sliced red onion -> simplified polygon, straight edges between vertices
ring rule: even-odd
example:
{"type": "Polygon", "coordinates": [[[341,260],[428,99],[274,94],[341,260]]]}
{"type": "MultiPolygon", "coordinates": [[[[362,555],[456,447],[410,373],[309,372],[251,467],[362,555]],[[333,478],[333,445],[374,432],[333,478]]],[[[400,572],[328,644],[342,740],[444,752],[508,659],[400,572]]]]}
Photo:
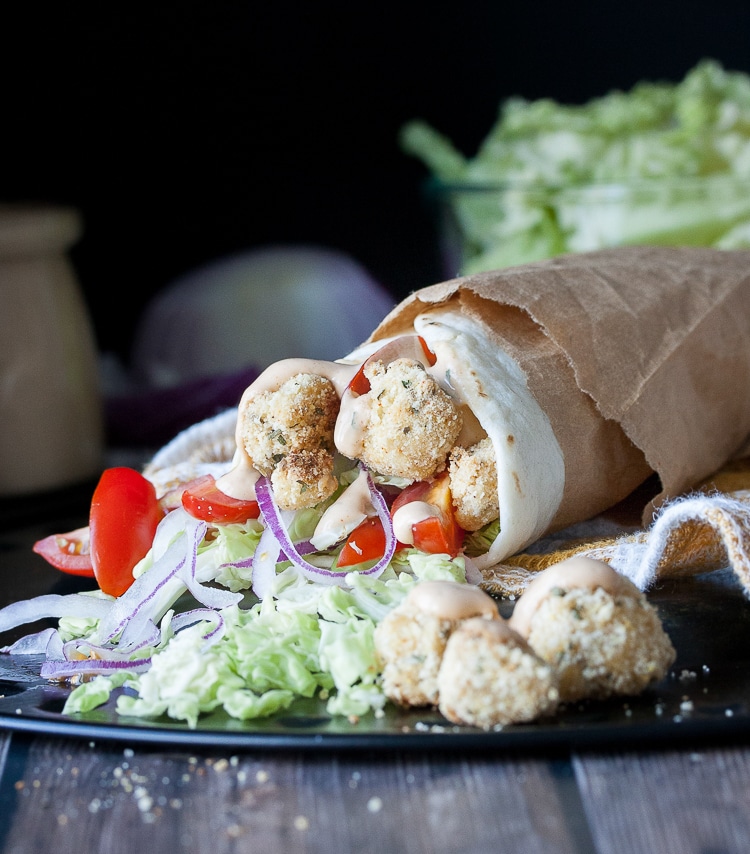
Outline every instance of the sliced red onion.
{"type": "Polygon", "coordinates": [[[463,555],[464,561],[466,582],[471,585],[480,585],[484,579],[483,575],[472,558],[466,555],[463,555]]]}
{"type": "MultiPolygon", "coordinates": [[[[324,569],[313,565],[304,560],[300,552],[289,536],[282,519],[267,477],[261,476],[256,483],[255,488],[260,510],[267,527],[272,531],[281,550],[290,562],[297,566],[306,578],[321,584],[347,586],[346,577],[348,573],[324,569]]],[[[395,551],[396,541],[387,504],[368,473],[367,480],[371,498],[374,507],[383,524],[386,538],[385,554],[371,569],[363,570],[359,574],[376,577],[382,573],[389,563],[395,551]]]]}
{"type": "MultiPolygon", "coordinates": [[[[144,636],[139,642],[127,645],[109,646],[92,644],[84,639],[73,639],[62,646],[62,654],[51,654],[48,649],[47,664],[44,669],[55,678],[62,678],[65,674],[64,662],[77,674],[85,673],[90,674],[100,672],[101,666],[95,662],[107,662],[110,670],[117,663],[128,664],[134,661],[134,669],[140,672],[147,669],[151,661],[151,656],[143,656],[136,660],[132,655],[140,649],[156,646],[162,638],[158,628],[152,623],[153,630],[148,636],[144,636]]],[[[200,622],[207,622],[209,625],[204,635],[208,647],[219,640],[223,634],[225,625],[223,619],[219,613],[211,609],[194,609],[173,617],[171,621],[171,626],[175,633],[200,622]]]]}
{"type": "Polygon", "coordinates": [[[276,566],[281,554],[281,548],[277,538],[271,526],[266,524],[253,556],[252,573],[252,590],[259,600],[263,600],[270,592],[276,573],[276,566]]]}
{"type": "Polygon", "coordinates": [[[38,632],[24,636],[16,641],[11,645],[0,648],[0,653],[10,654],[27,655],[42,654],[46,652],[50,641],[53,635],[57,633],[57,629],[49,628],[38,632]]]}
{"type": "Polygon", "coordinates": [[[110,610],[105,619],[101,621],[95,636],[95,642],[105,643],[115,638],[130,624],[130,631],[135,633],[144,628],[149,620],[155,623],[187,588],[179,573],[188,558],[186,554],[188,537],[179,537],[155,563],[135,581],[125,593],[113,602],[110,610]]]}
{"type": "Polygon", "coordinates": [[[152,619],[148,619],[143,626],[139,626],[137,633],[134,627],[134,623],[127,623],[117,642],[117,648],[121,651],[130,655],[146,646],[155,646],[161,641],[161,634],[159,629],[152,619]]]}
{"type": "MultiPolygon", "coordinates": [[[[310,540],[301,540],[294,543],[296,550],[299,555],[304,555],[312,553],[317,550],[316,548],[310,540]]],[[[282,560],[286,557],[282,552],[281,560],[282,560]]]]}
{"type": "Polygon", "coordinates": [[[253,567],[254,561],[253,556],[237,561],[230,561],[224,562],[219,565],[219,568],[229,567],[241,569],[253,567]]]}
{"type": "MultiPolygon", "coordinates": [[[[278,563],[289,559],[280,546],[278,540],[271,527],[267,526],[264,530],[255,552],[252,562],[252,590],[259,599],[264,599],[270,592],[272,584],[276,574],[276,567],[278,563]]],[[[295,542],[297,554],[301,556],[317,551],[309,540],[295,542]]]]}
{"type": "Polygon", "coordinates": [[[192,563],[190,572],[181,573],[183,580],[190,592],[196,600],[208,608],[218,610],[238,603],[242,598],[242,593],[234,593],[226,589],[217,587],[210,587],[197,581],[195,577],[195,557],[192,563]]]}
{"type": "Polygon", "coordinates": [[[54,630],[53,634],[50,636],[48,644],[45,651],[46,658],[49,660],[60,659],[64,658],[63,648],[64,644],[59,630],[54,630]]]}
{"type": "Polygon", "coordinates": [[[81,594],[47,594],[13,603],[0,610],[0,633],[24,624],[31,623],[44,618],[81,617],[104,618],[112,606],[112,600],[81,594]]]}
{"type": "Polygon", "coordinates": [[[117,644],[95,644],[84,638],[76,638],[66,642],[62,649],[62,655],[67,660],[76,660],[82,658],[97,658],[107,660],[125,660],[132,659],[136,653],[145,648],[156,646],[161,639],[161,633],[152,621],[148,621],[145,631],[135,638],[128,636],[128,626],[123,632],[117,644]]]}
{"type": "Polygon", "coordinates": [[[151,662],[150,658],[132,660],[113,660],[87,659],[70,661],[62,659],[49,660],[43,663],[40,669],[40,676],[47,679],[56,680],[68,679],[77,676],[104,675],[114,672],[120,671],[143,672],[149,669],[151,662]]]}
{"type": "Polygon", "coordinates": [[[198,547],[206,531],[207,525],[178,508],[170,513],[159,525],[164,525],[164,532],[157,531],[157,536],[160,540],[159,548],[154,550],[158,556],[150,568],[137,578],[128,590],[112,603],[111,609],[99,627],[95,640],[106,644],[127,628],[131,637],[145,630],[148,620],[157,623],[179,596],[188,589],[199,602],[209,608],[222,608],[240,602],[242,594],[204,586],[195,579],[198,547]],[[172,530],[178,533],[162,552],[166,533],[171,534],[172,530]]]}
{"type": "Polygon", "coordinates": [[[201,536],[205,533],[204,523],[190,516],[183,508],[179,507],[166,514],[160,522],[157,528],[152,546],[152,557],[155,563],[161,558],[174,540],[184,533],[196,526],[201,530],[201,536]]]}
{"type": "Polygon", "coordinates": [[[195,609],[173,616],[171,623],[172,628],[176,633],[184,629],[201,622],[205,622],[209,624],[203,636],[207,646],[213,645],[224,635],[225,627],[225,623],[224,619],[220,613],[214,610],[204,608],[202,609],[195,609]]]}
{"type": "Polygon", "coordinates": [[[158,645],[162,637],[156,624],[180,595],[188,589],[204,607],[172,618],[171,627],[176,631],[202,620],[210,624],[204,636],[209,644],[220,638],[224,630],[224,622],[217,610],[240,602],[242,594],[205,586],[196,579],[197,552],[206,530],[206,524],[194,519],[180,508],[167,515],[158,528],[153,545],[154,562],[123,595],[115,599],[76,594],[65,596],[50,594],[15,603],[0,610],[0,631],[48,617],[93,617],[100,621],[93,638],[75,639],[63,644],[57,629],[49,629],[27,636],[1,651],[20,654],[45,653],[47,659],[40,674],[45,678],[60,679],[83,674],[105,673],[117,669],[141,671],[149,668],[150,657],[133,658],[133,654],[146,647],[158,645]]]}

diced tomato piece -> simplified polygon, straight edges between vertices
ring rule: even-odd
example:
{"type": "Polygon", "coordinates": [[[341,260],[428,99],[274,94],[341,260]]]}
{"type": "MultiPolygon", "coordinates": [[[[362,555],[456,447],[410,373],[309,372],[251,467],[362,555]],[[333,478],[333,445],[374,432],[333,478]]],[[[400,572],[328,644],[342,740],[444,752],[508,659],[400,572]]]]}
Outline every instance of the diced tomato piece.
{"type": "Polygon", "coordinates": [[[414,546],[422,551],[433,554],[447,554],[454,558],[459,552],[463,544],[464,532],[453,518],[447,519],[441,516],[432,516],[418,522],[413,526],[414,546]]]}
{"type": "Polygon", "coordinates": [[[104,471],[94,492],[91,505],[89,522],[91,562],[97,582],[102,591],[113,596],[121,596],[134,581],[132,570],[147,553],[152,544],[156,529],[164,515],[152,483],[135,470],[127,467],[115,467],[104,471]]]}
{"type": "Polygon", "coordinates": [[[391,515],[405,504],[415,501],[421,501],[432,505],[444,513],[453,514],[452,497],[450,491],[449,480],[447,472],[443,472],[432,480],[418,481],[411,484],[404,488],[394,500],[391,507],[391,515]]]}
{"type": "Polygon", "coordinates": [[[371,387],[369,379],[366,377],[364,372],[367,362],[364,362],[350,382],[348,388],[353,393],[358,396],[368,393],[371,387]]]}
{"type": "Polygon", "coordinates": [[[379,559],[385,553],[386,537],[382,522],[378,517],[374,516],[366,519],[350,534],[337,559],[337,567],[344,567],[379,559]]]}
{"type": "Polygon", "coordinates": [[[348,390],[358,396],[368,393],[371,387],[369,379],[365,375],[365,367],[375,360],[382,360],[387,364],[397,358],[404,357],[417,359],[422,362],[422,356],[428,367],[434,366],[438,357],[430,350],[423,336],[404,336],[387,343],[379,350],[367,358],[358,370],[348,385],[348,390]]]}
{"type": "Polygon", "coordinates": [[[210,474],[198,478],[187,484],[184,488],[182,494],[182,505],[189,514],[196,518],[210,523],[219,524],[245,523],[250,519],[257,519],[260,513],[258,501],[239,499],[227,495],[218,488],[214,477],[210,474]]]}
{"type": "Polygon", "coordinates": [[[430,367],[435,365],[437,361],[437,357],[429,348],[428,344],[422,336],[418,336],[418,339],[424,353],[426,359],[430,367]]]}
{"type": "Polygon", "coordinates": [[[454,558],[462,548],[465,532],[456,522],[449,480],[447,472],[443,472],[433,480],[417,482],[406,487],[394,501],[391,507],[392,516],[403,506],[414,501],[421,501],[435,508],[435,513],[413,524],[412,531],[415,547],[428,553],[437,554],[447,554],[454,558]]]}
{"type": "Polygon", "coordinates": [[[68,574],[94,578],[94,573],[89,548],[89,527],[83,527],[64,534],[53,534],[38,541],[32,546],[33,551],[41,556],[54,567],[68,574]]]}

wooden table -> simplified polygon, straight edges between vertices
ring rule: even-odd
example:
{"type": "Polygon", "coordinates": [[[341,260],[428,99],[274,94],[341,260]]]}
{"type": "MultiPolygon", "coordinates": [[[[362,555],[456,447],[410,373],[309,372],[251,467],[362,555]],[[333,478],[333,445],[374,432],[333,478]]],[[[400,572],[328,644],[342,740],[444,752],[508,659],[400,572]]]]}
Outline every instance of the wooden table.
{"type": "Polygon", "coordinates": [[[125,743],[102,743],[16,734],[0,734],[0,843],[7,854],[62,852],[212,851],[216,854],[239,851],[278,852],[423,852],[427,854],[470,852],[573,852],[675,854],[746,854],[750,846],[750,752],[744,744],[661,751],[574,752],[562,757],[490,755],[454,756],[397,753],[386,755],[252,751],[226,752],[130,747],[125,743]]]}
{"type": "MultiPolygon", "coordinates": [[[[741,729],[724,739],[719,728],[710,741],[612,745],[512,752],[487,748],[463,752],[421,749],[389,751],[211,747],[122,741],[12,730],[0,731],[0,851],[14,854],[163,851],[178,852],[322,852],[422,852],[426,854],[559,852],[713,854],[746,854],[750,849],[750,749],[741,729]]],[[[31,594],[43,569],[33,556],[19,561],[18,545],[46,532],[41,517],[30,525],[6,505],[0,545],[0,604],[31,594]]],[[[71,503],[69,520],[56,506],[42,508],[55,516],[55,525],[73,527],[81,508],[71,503]]]]}

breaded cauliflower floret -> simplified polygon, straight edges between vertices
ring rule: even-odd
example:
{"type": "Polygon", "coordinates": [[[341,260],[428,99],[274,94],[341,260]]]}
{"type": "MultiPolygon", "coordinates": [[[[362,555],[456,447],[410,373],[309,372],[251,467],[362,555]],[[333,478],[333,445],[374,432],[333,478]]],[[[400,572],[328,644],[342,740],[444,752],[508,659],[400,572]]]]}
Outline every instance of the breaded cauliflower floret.
{"type": "Polygon", "coordinates": [[[328,498],[337,489],[338,481],[333,473],[334,457],[324,449],[293,451],[285,456],[274,469],[270,478],[276,501],[282,509],[294,510],[312,506],[328,498]]]}
{"type": "Polygon", "coordinates": [[[675,658],[675,651],[668,636],[664,631],[656,611],[643,594],[616,597],[601,589],[595,590],[554,588],[533,616],[528,641],[537,654],[555,667],[559,675],[561,700],[568,702],[585,698],[604,698],[614,695],[638,695],[649,685],[664,678],[675,658]]]}
{"type": "Polygon", "coordinates": [[[448,463],[451,492],[459,525],[467,531],[475,531],[499,517],[497,467],[493,444],[489,438],[485,438],[476,444],[468,448],[457,446],[451,452],[448,463]]]}
{"type": "Polygon", "coordinates": [[[403,706],[415,706],[436,705],[438,701],[437,676],[447,640],[456,625],[455,621],[424,612],[408,604],[404,604],[390,612],[384,620],[377,625],[375,632],[376,649],[381,663],[384,693],[391,701],[403,706]]]}
{"type": "Polygon", "coordinates": [[[527,642],[503,620],[472,619],[463,623],[448,639],[438,677],[439,709],[444,716],[454,723],[471,725],[487,730],[515,723],[530,721],[555,712],[559,698],[557,677],[553,668],[535,654],[527,642]]]}
{"type": "Polygon", "coordinates": [[[377,360],[365,368],[365,375],[371,383],[367,398],[366,426],[363,439],[362,461],[369,467],[382,474],[402,477],[411,480],[426,480],[445,467],[447,455],[454,444],[462,426],[462,417],[458,406],[418,361],[402,358],[385,365],[377,360]]]}
{"type": "Polygon", "coordinates": [[[637,695],[650,684],[664,678],[675,658],[675,651],[655,608],[633,582],[604,563],[584,556],[576,556],[546,569],[536,576],[516,604],[510,623],[524,637],[539,656],[555,668],[559,676],[561,701],[566,702],[587,698],[604,698],[614,695],[637,695]]]}
{"type": "Polygon", "coordinates": [[[497,607],[491,597],[477,587],[446,581],[426,581],[415,585],[403,601],[396,607],[376,626],[374,637],[376,651],[382,670],[382,681],[384,693],[389,700],[403,706],[437,705],[438,700],[437,678],[446,644],[451,634],[463,621],[474,617],[491,620],[499,618],[497,607]]]}
{"type": "Polygon", "coordinates": [[[334,429],[340,403],[333,384],[327,378],[311,374],[300,373],[287,380],[275,391],[264,391],[249,399],[238,413],[241,444],[252,465],[263,474],[271,477],[279,506],[286,510],[309,507],[330,496],[338,485],[332,474],[334,455],[334,429]]]}

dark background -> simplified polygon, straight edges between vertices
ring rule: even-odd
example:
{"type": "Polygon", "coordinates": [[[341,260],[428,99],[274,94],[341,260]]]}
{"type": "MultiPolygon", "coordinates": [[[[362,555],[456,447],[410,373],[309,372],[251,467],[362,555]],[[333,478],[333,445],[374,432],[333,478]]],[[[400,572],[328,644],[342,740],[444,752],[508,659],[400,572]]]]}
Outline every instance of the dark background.
{"type": "Polygon", "coordinates": [[[398,149],[398,131],[407,120],[421,116],[448,135],[466,154],[472,154],[495,120],[500,101],[513,94],[578,103],[645,79],[678,81],[700,58],[713,57],[730,70],[750,71],[750,2],[557,2],[495,3],[466,0],[460,4],[185,2],[168,4],[28,3],[2,26],[3,148],[0,200],[49,200],[77,206],[83,214],[86,234],[72,252],[101,348],[127,357],[133,330],[147,299],[180,274],[226,254],[270,243],[316,243],[343,250],[361,262],[397,298],[440,277],[433,225],[421,192],[425,169],[398,149]]]}

